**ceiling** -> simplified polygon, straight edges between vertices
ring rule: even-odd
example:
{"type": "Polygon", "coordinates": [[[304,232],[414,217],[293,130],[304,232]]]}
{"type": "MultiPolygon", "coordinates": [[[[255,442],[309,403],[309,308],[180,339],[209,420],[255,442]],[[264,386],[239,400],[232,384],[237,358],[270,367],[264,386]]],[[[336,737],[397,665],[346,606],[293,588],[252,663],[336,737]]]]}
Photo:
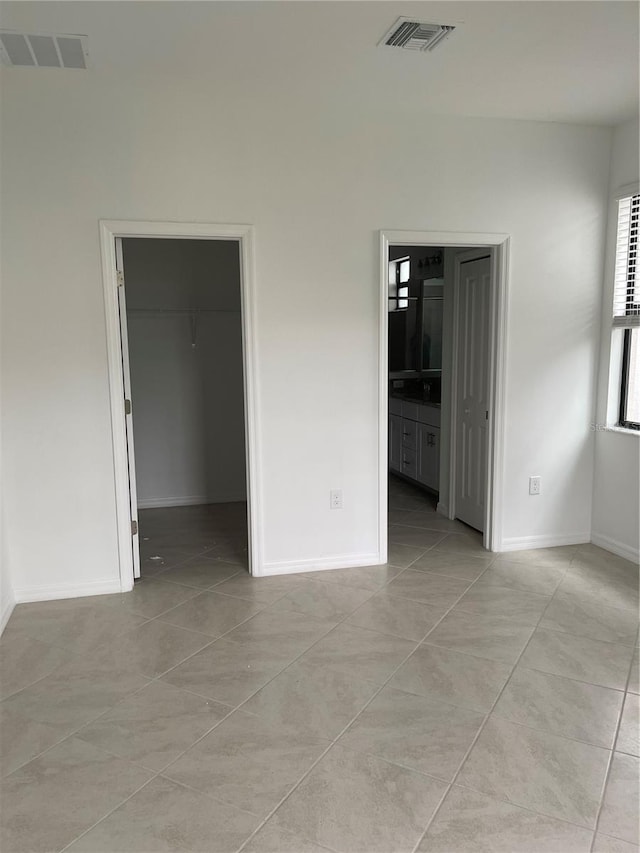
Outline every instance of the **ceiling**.
{"type": "Polygon", "coordinates": [[[91,68],[89,72],[8,68],[6,74],[49,75],[77,74],[162,77],[176,84],[227,87],[233,95],[265,98],[275,96],[339,102],[351,109],[389,107],[415,112],[607,125],[617,124],[638,115],[639,6],[637,2],[558,0],[483,2],[368,2],[328,2],[266,2],[83,2],[2,2],[1,27],[36,32],[88,34],[91,68]],[[458,25],[454,33],[434,51],[423,53],[376,46],[379,40],[400,15],[423,21],[458,25]]]}

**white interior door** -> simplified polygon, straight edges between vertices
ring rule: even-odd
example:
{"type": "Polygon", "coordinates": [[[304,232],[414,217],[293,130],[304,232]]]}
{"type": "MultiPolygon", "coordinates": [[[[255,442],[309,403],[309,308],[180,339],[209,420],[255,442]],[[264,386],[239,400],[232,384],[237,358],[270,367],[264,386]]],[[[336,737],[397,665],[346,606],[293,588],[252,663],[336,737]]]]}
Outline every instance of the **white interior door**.
{"type": "Polygon", "coordinates": [[[489,368],[489,336],[491,284],[491,259],[484,250],[479,250],[456,265],[454,304],[455,308],[454,322],[457,328],[455,406],[455,517],[479,531],[484,531],[485,523],[488,464],[489,368]]]}
{"type": "Polygon", "coordinates": [[[123,379],[125,398],[125,419],[127,443],[131,529],[132,550],[134,574],[134,578],[140,578],[140,563],[138,517],[133,427],[131,384],[129,358],[126,301],[124,282],[124,270],[122,244],[122,239],[116,236],[116,265],[118,273],[118,298],[123,379]]]}

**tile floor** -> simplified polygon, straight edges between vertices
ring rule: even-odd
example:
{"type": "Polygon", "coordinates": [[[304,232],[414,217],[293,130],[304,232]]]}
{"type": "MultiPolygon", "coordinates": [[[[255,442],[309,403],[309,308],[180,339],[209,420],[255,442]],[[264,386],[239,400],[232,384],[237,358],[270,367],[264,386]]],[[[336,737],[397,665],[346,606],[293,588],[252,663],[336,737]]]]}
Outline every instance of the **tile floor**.
{"type": "Polygon", "coordinates": [[[244,507],[238,505],[148,511],[142,514],[143,578],[128,595],[18,605],[1,640],[2,851],[128,852],[189,851],[263,853],[456,853],[466,851],[549,853],[638,851],[638,579],[636,567],[591,545],[495,555],[483,551],[477,534],[436,514],[432,504],[407,484],[391,483],[389,565],[258,580],[247,575],[244,507]]]}

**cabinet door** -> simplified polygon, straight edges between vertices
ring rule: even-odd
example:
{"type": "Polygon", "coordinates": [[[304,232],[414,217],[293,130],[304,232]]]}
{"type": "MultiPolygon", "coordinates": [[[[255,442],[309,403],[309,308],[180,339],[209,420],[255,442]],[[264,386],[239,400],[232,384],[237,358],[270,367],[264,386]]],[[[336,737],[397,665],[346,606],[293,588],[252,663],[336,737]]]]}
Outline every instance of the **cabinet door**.
{"type": "Polygon", "coordinates": [[[420,483],[435,491],[439,491],[439,463],[440,451],[439,447],[440,429],[423,424],[418,424],[418,445],[417,478],[420,483]]]}
{"type": "Polygon", "coordinates": [[[389,418],[389,467],[391,470],[402,471],[402,416],[391,414],[389,418]]]}

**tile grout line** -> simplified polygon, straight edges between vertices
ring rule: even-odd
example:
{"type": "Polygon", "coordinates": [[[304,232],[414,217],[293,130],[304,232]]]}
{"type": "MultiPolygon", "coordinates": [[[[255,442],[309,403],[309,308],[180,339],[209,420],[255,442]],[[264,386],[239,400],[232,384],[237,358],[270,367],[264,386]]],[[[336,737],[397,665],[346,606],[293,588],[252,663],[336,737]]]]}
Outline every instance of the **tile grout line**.
{"type": "MultiPolygon", "coordinates": [[[[374,694],[370,699],[365,705],[355,716],[330,744],[327,749],[323,753],[311,767],[307,772],[298,782],[294,787],[286,796],[276,807],[274,810],[274,813],[280,806],[299,786],[303,782],[306,777],[312,770],[317,764],[335,744],[342,736],[344,733],[353,723],[366,709],[371,702],[378,696],[380,692],[388,683],[392,679],[394,675],[397,671],[416,650],[422,642],[424,642],[428,636],[437,626],[448,614],[456,605],[462,596],[466,594],[466,593],[485,573],[489,567],[486,567],[480,575],[474,581],[470,582],[465,591],[461,595],[442,616],[438,621],[423,638],[422,640],[418,642],[416,646],[402,662],[396,668],[389,677],[374,694]]],[[[366,605],[366,603],[370,601],[372,597],[373,597],[386,589],[391,581],[384,584],[376,590],[371,591],[371,594],[367,600],[360,605],[354,610],[345,615],[341,620],[334,625],[324,634],[310,646],[306,649],[301,652],[298,656],[285,667],[276,674],[257,690],[252,694],[242,703],[234,708],[230,707],[229,713],[221,720],[216,723],[209,731],[205,733],[202,737],[205,737],[213,731],[219,724],[223,722],[224,719],[227,719],[230,714],[235,710],[239,709],[257,692],[265,687],[281,674],[283,672],[295,663],[305,654],[309,651],[319,642],[324,639],[331,634],[333,630],[342,624],[352,616],[358,610],[362,607],[366,605]]],[[[159,675],[149,679],[148,683],[144,685],[140,688],[124,697],[118,702],[114,704],[118,705],[120,701],[125,701],[128,698],[145,689],[148,685],[154,681],[158,681],[165,675],[189,659],[210,646],[219,639],[221,639],[226,636],[229,632],[234,630],[237,627],[260,613],[264,612],[264,611],[269,609],[272,605],[276,603],[286,596],[289,593],[285,593],[279,598],[275,599],[275,601],[268,603],[254,614],[242,622],[232,628],[228,631],[221,635],[217,637],[211,639],[211,641],[204,646],[183,660],[176,664],[168,670],[164,672],[159,675]]],[[[426,549],[423,553],[419,555],[407,566],[403,568],[399,567],[401,569],[395,577],[400,577],[401,574],[410,569],[413,564],[422,557],[426,554],[433,550],[434,546],[430,546],[432,547],[426,549]]],[[[201,589],[200,588],[186,587],[189,589],[194,589],[194,594],[192,598],[203,592],[210,591],[215,591],[216,586],[223,583],[231,578],[225,578],[224,580],[220,581],[212,587],[205,588],[201,589]]],[[[153,621],[157,619],[158,621],[162,621],[161,616],[175,608],[170,608],[166,611],[163,611],[155,617],[151,617],[151,618],[144,616],[143,617],[145,621],[142,622],[141,625],[148,624],[148,622],[153,621]]],[[[253,834],[246,839],[242,846],[244,847],[260,828],[269,820],[273,813],[272,811],[267,817],[260,826],[259,825],[253,834]]],[[[508,679],[500,693],[496,702],[498,701],[499,697],[508,684],[515,669],[520,659],[518,658],[508,679]]],[[[201,556],[203,556],[205,552],[201,553],[203,554],[198,554],[188,558],[183,561],[182,565],[192,559],[196,559],[201,556]]],[[[463,759],[454,779],[459,775],[461,769],[468,756],[468,752],[463,759]]],[[[162,770],[157,772],[155,776],[154,776],[149,780],[141,787],[143,787],[151,781],[158,776],[163,774],[165,770],[162,770]]],[[[481,731],[483,729],[492,711],[490,710],[481,727],[481,731]]],[[[96,720],[105,714],[108,714],[111,709],[116,706],[112,706],[108,709],[96,718],[96,720]]],[[[429,823],[430,826],[432,822],[440,807],[441,802],[436,809],[433,816],[429,823]]],[[[216,699],[215,700],[210,697],[201,697],[204,698],[210,699],[218,704],[225,705],[225,704],[216,699]]],[[[169,571],[170,568],[174,568],[176,566],[171,566],[159,573],[160,577],[165,571],[169,571]]],[[[71,737],[78,732],[73,732],[62,739],[70,738],[71,737]]],[[[522,652],[520,656],[521,657],[529,643],[531,638],[530,637],[522,652]]],[[[437,544],[438,544],[444,540],[448,534],[446,534],[439,540],[437,544]]],[[[236,577],[241,572],[241,568],[235,574],[229,577],[236,577]]],[[[555,596],[555,591],[552,595],[550,600],[547,606],[548,607],[552,600],[555,596]]],[[[190,745],[182,754],[190,749],[192,749],[195,744],[190,745]]],[[[95,720],[92,720],[82,726],[78,731],[79,731],[86,725],[92,722],[95,722],[95,720]]],[[[193,691],[186,690],[183,688],[176,688],[190,693],[193,691]]],[[[450,782],[447,791],[448,791],[454,783],[450,782]]],[[[131,795],[126,799],[129,799],[138,792],[133,792],[135,793],[131,795]]],[[[174,762],[171,762],[167,767],[171,766],[171,764],[179,759],[175,759],[174,762]]],[[[443,795],[441,803],[445,797],[447,792],[443,795]]],[[[564,572],[565,576],[568,569],[567,567],[564,572]]],[[[532,636],[535,631],[537,626],[533,630],[531,637],[532,636]]],[[[62,647],[66,653],[68,650],[64,647],[62,647]]],[[[627,678],[627,686],[629,682],[629,675],[627,678]]],[[[44,750],[40,755],[45,754],[43,753],[49,750],[44,750]]],[[[342,587],[346,585],[340,584],[338,585],[342,587]]],[[[428,602],[422,602],[420,603],[428,604],[428,602]]],[[[43,679],[38,679],[35,683],[43,679]]],[[[231,806],[234,808],[239,808],[236,806],[231,806]]],[[[376,632],[379,633],[384,634],[384,632],[376,632]]],[[[173,624],[171,623],[162,623],[165,624],[173,624]]],[[[520,591],[526,592],[526,590],[522,590],[520,591]]],[[[44,679],[48,676],[43,676],[44,679]]],[[[425,829],[425,835],[428,828],[428,826],[426,831],[425,829]]],[[[200,696],[200,694],[193,694],[200,696]]],[[[388,762],[393,764],[395,762],[388,762]]],[[[413,768],[406,768],[410,770],[413,768]]],[[[197,792],[201,794],[204,792],[197,792]]],[[[519,806],[522,808],[527,808],[525,807],[519,806]]],[[[462,580],[469,580],[467,579],[461,579],[462,580]]],[[[618,722],[618,729],[619,727],[619,721],[618,722]]],[[[194,742],[197,744],[199,741],[194,742]]],[[[415,547],[414,545],[409,547],[415,547]]],[[[154,578],[159,576],[154,576],[153,580],[154,578]]],[[[230,597],[236,597],[235,595],[230,597]]],[[[241,598],[239,595],[237,598],[241,598]]],[[[546,606],[544,611],[546,612],[546,606]]],[[[368,630],[374,630],[373,628],[368,630]]],[[[202,633],[201,631],[196,633],[202,633]]],[[[147,678],[149,676],[143,676],[147,678]]],[[[413,772],[419,772],[418,770],[413,772]]],[[[120,806],[116,806],[117,809],[120,806]]],[[[560,818],[554,818],[560,820],[560,818]]],[[[294,612],[299,612],[297,611],[291,611],[294,612]]],[[[88,829],[84,832],[89,831],[88,829]]],[[[436,572],[432,574],[437,574],[436,572]]],[[[167,581],[170,583],[172,581],[167,581]]],[[[362,630],[367,630],[366,628],[362,630]]],[[[393,634],[389,636],[394,636],[393,634]]],[[[474,744],[472,744],[472,749],[474,744]]],[[[33,758],[29,760],[34,760],[33,758]]],[[[177,784],[182,784],[181,782],[177,784]]],[[[104,817],[100,819],[101,821],[104,817]]],[[[479,731],[478,737],[480,733],[479,731]]],[[[616,737],[617,739],[617,732],[616,737]]],[[[495,702],[494,705],[495,708],[495,702]]],[[[242,809],[239,810],[242,811],[242,809]]]]}
{"type": "MultiPolygon", "coordinates": [[[[80,835],[75,838],[64,848],[61,850],[66,850],[70,845],[74,843],[80,838],[104,820],[114,811],[122,806],[137,793],[143,787],[148,784],[152,781],[159,776],[162,776],[172,782],[178,784],[185,784],[183,783],[179,783],[168,774],[167,772],[173,764],[180,760],[186,753],[192,749],[202,740],[214,731],[217,726],[221,724],[225,720],[233,713],[241,709],[243,705],[249,701],[254,695],[269,684],[276,678],[292,665],[298,661],[300,657],[301,657],[315,645],[326,637],[346,619],[352,614],[348,614],[341,620],[335,625],[327,632],[317,639],[313,644],[303,651],[287,665],[284,669],[277,673],[271,678],[263,685],[258,688],[246,698],[243,702],[231,709],[229,714],[225,715],[225,717],[217,722],[214,726],[206,732],[193,743],[191,744],[184,750],[174,759],[170,762],[160,771],[159,771],[141,787],[141,788],[134,792],[128,797],[118,804],[115,809],[114,809],[106,815],[104,815],[95,823],[91,827],[86,830],[80,835]]],[[[254,831],[245,841],[238,850],[245,846],[248,842],[262,827],[271,816],[271,812],[262,822],[258,824],[258,825],[254,831]]],[[[153,679],[153,681],[157,681],[169,672],[181,665],[192,657],[199,653],[199,652],[204,650],[200,649],[192,655],[174,666],[161,675],[153,679]]],[[[313,769],[316,764],[326,753],[333,745],[334,741],[330,741],[327,749],[323,751],[319,757],[316,762],[314,762],[309,770],[313,769]]],[[[189,788],[197,793],[202,796],[209,796],[203,792],[196,789],[192,789],[191,786],[183,786],[189,788]]],[[[221,802],[228,806],[231,806],[231,808],[238,808],[232,804],[225,801],[218,800],[216,801],[221,802]]],[[[289,794],[293,792],[298,785],[302,780],[301,778],[289,794]]],[[[259,816],[247,811],[248,814],[252,814],[255,817],[259,819],[259,816]]],[[[104,714],[108,713],[113,708],[109,708],[104,714]]],[[[231,631],[235,629],[235,628],[240,626],[233,626],[235,627],[228,630],[231,631]]],[[[249,619],[259,614],[253,614],[249,619]]],[[[402,569],[400,575],[406,569],[402,569]]],[[[266,610],[271,605],[267,605],[266,610]]],[[[377,691],[372,699],[377,695],[377,691]]],[[[350,721],[348,725],[349,725],[354,721],[350,721]]],[[[237,644],[241,647],[242,647],[242,644],[237,644]]],[[[410,652],[411,655],[415,649],[410,652]]],[[[280,803],[278,803],[277,808],[279,807],[280,803]]],[[[143,689],[148,685],[144,685],[143,689]]],[[[120,758],[122,756],[114,756],[120,758]]],[[[129,698],[127,697],[123,697],[124,699],[129,698]]],[[[214,800],[218,798],[213,797],[214,800]]],[[[263,610],[258,612],[264,612],[263,610]]],[[[220,637],[216,638],[220,640],[220,637]]],[[[213,640],[214,643],[217,640],[213,640]]],[[[203,648],[209,648],[207,646],[203,648]]],[[[217,701],[216,699],[211,701],[217,701]]],[[[242,713],[248,713],[247,711],[242,713]]],[[[129,758],[124,760],[130,760],[129,758]]],[[[244,624],[243,622],[239,624],[244,624]]],[[[180,687],[176,689],[181,689],[180,687]]],[[[198,693],[194,695],[199,695],[198,693]]],[[[71,737],[72,735],[67,736],[71,737]]],[[[372,595],[376,593],[374,592],[372,595]]],[[[47,751],[49,750],[45,750],[45,752],[47,751]]],[[[331,852],[335,853],[335,851],[331,852]]],[[[62,851],[59,852],[62,853],[62,851]]],[[[383,587],[384,589],[384,584],[383,587]]],[[[276,599],[279,600],[281,599],[276,599]]],[[[247,621],[249,620],[244,620],[247,621]]],[[[259,715],[254,715],[257,716],[259,715]]],[[[326,739],[329,740],[331,739],[326,739]]],[[[135,765],[138,766],[140,765],[135,765]]],[[[11,771],[14,772],[16,771],[11,771]]]]}
{"type": "MultiPolygon", "coordinates": [[[[463,768],[471,753],[483,732],[499,700],[509,684],[514,673],[521,659],[525,653],[534,635],[538,624],[543,617],[542,613],[537,624],[533,629],[529,638],[514,663],[510,673],[503,686],[500,690],[479,728],[469,747],[465,753],[451,782],[449,790],[454,786],[463,768]]],[[[444,800],[444,799],[432,815],[424,831],[413,849],[412,853],[417,853],[419,847],[426,836],[430,828],[436,819],[444,800]]],[[[513,803],[511,805],[517,806],[519,804],[513,803]]]]}
{"type": "MultiPolygon", "coordinates": [[[[380,693],[388,684],[401,667],[405,664],[420,646],[423,641],[419,641],[414,647],[402,660],[370,698],[347,724],[343,728],[331,742],[327,748],[312,764],[291,789],[277,804],[265,818],[261,825],[258,826],[252,835],[247,838],[241,847],[238,852],[239,853],[260,830],[273,816],[277,811],[295,792],[320,762],[339,741],[340,739],[359,717],[377,697],[380,693]]],[[[469,586],[447,610],[432,628],[427,633],[425,637],[440,624],[440,623],[455,606],[457,602],[476,581],[474,580],[469,586]]],[[[428,775],[414,770],[410,770],[424,776],[428,775]]],[[[401,574],[411,567],[407,567],[400,572],[401,574]]],[[[395,763],[387,761],[386,763],[395,763]]],[[[437,777],[428,777],[434,779],[437,777]]]]}
{"type": "Polygon", "coordinates": [[[624,689],[623,698],[619,712],[612,746],[603,782],[597,810],[591,849],[593,851],[604,804],[605,798],[618,739],[628,693],[628,689],[633,669],[633,665],[635,654],[635,649],[631,659],[624,689]]]}
{"type": "MultiPolygon", "coordinates": [[[[144,685],[140,688],[125,696],[122,699],[115,703],[95,718],[84,723],[80,727],[69,734],[57,742],[29,760],[13,770],[6,778],[7,778],[25,766],[32,761],[40,758],[50,750],[59,745],[70,738],[75,736],[86,726],[97,721],[101,717],[107,714],[117,705],[121,702],[132,696],[136,694],[145,688],[149,686],[149,684],[159,681],[168,673],[199,653],[210,646],[214,643],[219,639],[224,638],[225,634],[229,633],[234,630],[241,625],[268,609],[272,605],[266,605],[263,609],[249,617],[241,623],[232,627],[224,634],[219,637],[212,639],[212,641],[196,651],[183,660],[159,675],[152,678],[144,675],[141,677],[149,678],[148,683],[144,685]]],[[[271,678],[263,685],[258,688],[240,704],[230,709],[230,713],[226,715],[213,726],[204,734],[188,747],[167,765],[162,771],[158,771],[154,776],[145,783],[145,785],[147,784],[159,775],[164,774],[168,770],[170,766],[177,762],[184,754],[190,750],[195,746],[205,737],[212,733],[214,729],[230,716],[233,713],[238,710],[254,696],[260,690],[267,686],[272,681],[281,674],[292,665],[298,661],[300,657],[301,657],[315,645],[330,634],[331,632],[345,621],[352,614],[346,614],[339,622],[334,625],[324,634],[315,641],[312,645],[305,649],[293,660],[282,670],[277,673],[271,678]]],[[[116,806],[118,808],[126,803],[131,797],[135,795],[136,791],[116,806]]],[[[126,761],[130,761],[130,759],[123,759],[122,756],[118,756],[108,751],[103,749],[103,751],[109,754],[126,761]]],[[[147,624],[152,621],[160,617],[154,617],[142,623],[142,625],[147,624]]],[[[104,820],[107,815],[103,815],[93,826],[94,826],[104,820]]],[[[320,758],[330,749],[334,742],[331,742],[328,748],[321,754],[320,758]]],[[[83,831],[82,835],[76,837],[69,843],[71,844],[78,840],[81,836],[85,834],[83,831]]],[[[216,702],[219,700],[212,699],[212,697],[203,697],[201,697],[216,702]]],[[[393,576],[396,577],[403,573],[407,569],[401,569],[398,575],[393,576]]],[[[170,776],[166,776],[170,781],[175,782],[170,776]]],[[[134,762],[130,762],[135,765],[139,767],[142,766],[137,764],[134,762]]],[[[226,805],[230,805],[234,808],[238,808],[230,804],[225,802],[226,805]]],[[[259,825],[256,830],[256,832],[262,827],[259,825]]],[[[243,645],[239,643],[237,644],[240,648],[243,645]]],[[[383,584],[382,589],[387,584],[383,584]]],[[[193,694],[199,696],[201,694],[193,694]]],[[[170,623],[162,623],[165,624],[172,624],[170,623]]],[[[410,653],[411,655],[415,649],[410,653]]],[[[375,591],[371,594],[374,595],[375,591]]],[[[284,593],[285,596],[288,593],[284,593]]],[[[202,794],[204,792],[198,792],[202,794]]],[[[181,688],[175,688],[178,689],[183,689],[181,688]]],[[[313,766],[317,763],[316,761],[313,766]]],[[[224,704],[223,702],[219,704],[224,704]]],[[[143,769],[148,769],[147,767],[143,769]]],[[[250,839],[248,837],[247,841],[250,839]]],[[[63,850],[67,848],[62,848],[63,850]]],[[[374,696],[372,699],[376,697],[374,696]]],[[[111,812],[108,813],[111,814],[111,812]]]]}

